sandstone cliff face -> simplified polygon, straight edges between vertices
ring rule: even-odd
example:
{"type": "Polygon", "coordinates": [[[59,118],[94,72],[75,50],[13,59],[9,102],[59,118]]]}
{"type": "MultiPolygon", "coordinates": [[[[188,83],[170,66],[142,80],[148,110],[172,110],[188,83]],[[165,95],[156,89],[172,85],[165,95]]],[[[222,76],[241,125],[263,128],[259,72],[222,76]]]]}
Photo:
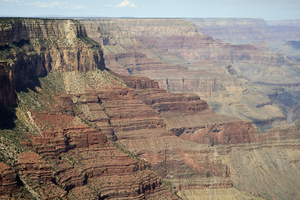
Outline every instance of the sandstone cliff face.
{"type": "MultiPolygon", "coordinates": [[[[0,31],[1,45],[4,51],[1,51],[1,59],[7,62],[1,64],[5,66],[6,72],[9,76],[11,84],[14,88],[25,87],[29,85],[31,80],[33,80],[40,76],[44,76],[51,71],[61,72],[76,71],[85,71],[83,72],[104,68],[103,53],[100,49],[99,45],[86,37],[85,29],[78,22],[70,20],[45,20],[23,19],[7,19],[7,21],[2,21],[2,26],[5,26],[0,31]]],[[[10,89],[9,95],[12,97],[14,92],[10,89]]],[[[3,92],[8,92],[7,87],[3,92]]]]}
{"type": "MultiPolygon", "coordinates": [[[[276,187],[280,194],[277,199],[283,198],[282,193],[291,199],[296,190],[288,189],[289,185],[297,184],[297,180],[293,178],[284,178],[284,169],[293,169],[294,174],[298,174],[297,161],[287,163],[284,157],[288,157],[292,160],[297,160],[298,152],[290,153],[289,148],[297,148],[298,142],[296,134],[281,133],[284,127],[278,129],[279,135],[267,133],[264,138],[251,123],[227,117],[221,117],[210,111],[194,96],[184,96],[177,94],[167,94],[163,91],[158,89],[140,90],[130,103],[120,102],[120,98],[116,101],[110,98],[103,102],[107,107],[107,114],[118,140],[138,156],[150,162],[159,175],[172,182],[176,190],[185,197],[196,198],[192,194],[200,194],[205,198],[215,198],[217,193],[230,194],[227,198],[240,197],[237,199],[255,199],[251,194],[266,198],[277,198],[271,187],[276,187]],[[160,123],[161,119],[138,101],[138,99],[157,111],[165,123],[165,126],[160,123]],[[141,113],[129,114],[128,111],[138,106],[142,109],[141,113]],[[279,177],[285,182],[287,187],[281,187],[275,182],[280,182],[279,177]],[[232,186],[249,194],[234,193],[232,186]],[[274,152],[284,154],[283,159],[276,159],[274,152]],[[257,177],[261,177],[261,184],[256,183],[257,177]],[[272,176],[276,171],[280,172],[277,177],[272,176]],[[242,163],[237,159],[246,156],[242,163]],[[202,193],[204,188],[208,189],[206,194],[202,193]],[[145,120],[149,121],[148,125],[144,124],[145,120]],[[268,159],[264,160],[265,155],[268,159]]],[[[281,114],[277,106],[273,106],[271,100],[265,95],[257,91],[249,81],[237,76],[233,69],[240,75],[239,68],[234,65],[228,67],[230,63],[222,67],[212,67],[217,63],[212,61],[194,62],[177,68],[181,77],[177,77],[173,74],[176,70],[174,66],[167,68],[163,68],[161,63],[156,65],[156,70],[162,68],[165,74],[172,74],[175,79],[162,77],[155,73],[153,65],[148,69],[141,67],[145,64],[146,57],[153,58],[154,53],[161,56],[160,59],[166,61],[167,50],[161,50],[160,53],[152,47],[151,52],[142,50],[144,55],[139,56],[135,53],[120,54],[115,56],[111,56],[107,66],[126,74],[137,74],[155,78],[160,85],[171,91],[192,90],[201,83],[211,88],[206,93],[216,95],[215,90],[209,86],[213,85],[220,91],[224,88],[231,93],[227,96],[224,91],[222,98],[209,99],[212,105],[218,112],[229,113],[242,118],[253,109],[248,102],[252,100],[257,114],[267,113],[268,117],[256,121],[256,123],[269,123],[268,121],[284,120],[285,116],[281,114]],[[216,82],[219,78],[192,80],[187,76],[183,78],[182,74],[186,75],[191,68],[198,77],[196,70],[201,64],[211,67],[201,72],[207,76],[210,70],[219,74],[231,84],[227,84],[223,81],[221,85],[216,82]],[[225,101],[230,109],[220,107],[225,101]],[[234,80],[231,76],[235,76],[234,80]]],[[[278,63],[284,64],[287,60],[281,55],[273,56],[266,44],[261,43],[253,46],[241,46],[228,48],[242,51],[246,49],[251,56],[245,59],[245,63],[253,59],[262,59],[265,63],[273,63],[276,67],[278,63]]],[[[151,36],[149,40],[138,38],[144,42],[150,42],[153,47],[158,39],[151,36]]],[[[240,61],[243,71],[247,70],[247,66],[240,61]]],[[[169,42],[170,47],[175,49],[178,42],[174,44],[169,42]]],[[[131,45],[133,52],[137,50],[136,45],[131,45]]],[[[125,19],[120,19],[123,23],[119,26],[125,26],[125,19]]],[[[110,49],[118,44],[107,45],[110,49]]],[[[270,92],[270,88],[266,87],[262,89],[270,92]]],[[[129,96],[135,96],[128,92],[124,92],[129,96]]],[[[95,112],[92,105],[90,111],[95,112]]],[[[196,53],[189,58],[195,58],[196,53]]],[[[142,27],[142,23],[136,24],[142,27]]],[[[177,40],[181,39],[177,34],[177,40]]],[[[264,79],[266,82],[271,79],[264,79]]],[[[203,95],[204,90],[199,94],[203,95]]],[[[179,63],[183,61],[175,60],[179,63]]],[[[260,65],[260,61],[255,65],[260,65]]],[[[155,28],[159,25],[155,24],[155,28]]],[[[238,55],[246,55],[242,53],[238,55]]]]}
{"type": "Polygon", "coordinates": [[[248,52],[249,58],[242,61],[237,61],[232,65],[236,70],[240,74],[253,83],[255,83],[255,87],[265,94],[270,96],[274,104],[277,104],[283,112],[285,116],[289,115],[287,111],[291,108],[284,105],[289,102],[280,101],[272,96],[279,91],[283,91],[281,96],[287,95],[283,98],[288,99],[288,95],[298,100],[295,104],[300,100],[295,93],[298,89],[294,86],[299,83],[298,72],[299,63],[297,63],[299,51],[295,48],[297,43],[291,41],[299,40],[299,27],[297,27],[297,20],[291,21],[268,22],[267,25],[263,20],[255,19],[227,19],[187,19],[187,21],[191,21],[198,26],[200,30],[205,34],[210,35],[215,39],[234,44],[242,44],[251,43],[251,45],[256,47],[257,51],[248,52]],[[254,56],[259,52],[260,56],[254,56]],[[270,49],[271,49],[274,54],[271,53],[270,49]]]}
{"type": "Polygon", "coordinates": [[[17,187],[16,175],[12,169],[10,167],[3,163],[0,163],[0,181],[1,185],[0,190],[0,194],[1,196],[7,194],[15,192],[18,188],[17,187]]]}
{"type": "Polygon", "coordinates": [[[40,38],[63,38],[74,39],[80,37],[87,37],[85,29],[79,22],[72,20],[62,20],[40,19],[22,19],[6,18],[2,18],[1,21],[0,42],[0,46],[4,46],[8,43],[12,43],[13,42],[17,43],[23,40],[28,40],[40,38]]]}
{"type": "Polygon", "coordinates": [[[114,19],[118,25],[120,27],[132,33],[137,37],[156,37],[187,36],[191,37],[196,36],[203,36],[203,35],[193,23],[189,23],[187,24],[184,20],[180,19],[148,19],[144,20],[138,19],[120,19],[116,18],[118,19],[114,19]],[[124,26],[119,24],[124,23],[124,26]],[[126,27],[128,28],[123,28],[126,27]]]}
{"type": "MultiPolygon", "coordinates": [[[[16,87],[20,102],[18,109],[18,119],[27,126],[26,133],[30,143],[24,141],[22,144],[36,152],[34,153],[25,148],[22,153],[13,154],[14,169],[19,173],[21,181],[32,198],[43,199],[61,198],[66,199],[107,199],[115,197],[124,198],[133,197],[137,199],[152,198],[178,199],[175,195],[165,188],[158,177],[151,171],[147,169],[144,162],[129,157],[126,150],[115,147],[111,141],[107,140],[106,134],[110,139],[115,139],[114,131],[109,123],[109,119],[99,104],[106,99],[112,98],[109,89],[116,87],[126,88],[124,82],[104,69],[103,52],[99,44],[86,37],[85,29],[77,22],[70,20],[53,20],[13,19],[8,21],[5,28],[1,29],[1,42],[2,46],[1,59],[5,61],[1,66],[1,78],[8,83],[1,88],[1,100],[5,106],[15,103],[11,102],[16,87]],[[96,113],[94,117],[89,119],[96,125],[92,128],[83,123],[86,114],[91,112],[86,108],[88,103],[95,103],[91,106],[96,113]],[[45,76],[43,80],[37,78],[45,76]],[[96,91],[101,93],[93,95],[96,91]],[[66,93],[75,95],[71,97],[66,93]]],[[[150,86],[158,88],[158,84],[146,78],[132,79],[127,77],[128,84],[135,88],[144,88],[150,86]]],[[[14,192],[3,178],[3,189],[14,192]]],[[[122,94],[121,90],[116,90],[117,94],[122,94]]],[[[128,91],[124,91],[123,95],[127,95],[128,91]]],[[[163,126],[163,121],[157,121],[163,126]]],[[[147,125],[146,121],[140,124],[147,125]]],[[[25,129],[19,128],[22,133],[25,129]]]]}

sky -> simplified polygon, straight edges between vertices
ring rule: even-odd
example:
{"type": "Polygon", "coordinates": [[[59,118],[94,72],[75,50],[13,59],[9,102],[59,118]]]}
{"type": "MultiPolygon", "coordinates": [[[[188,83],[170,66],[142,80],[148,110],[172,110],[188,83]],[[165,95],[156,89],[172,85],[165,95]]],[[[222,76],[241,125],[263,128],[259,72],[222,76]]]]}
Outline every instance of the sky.
{"type": "Polygon", "coordinates": [[[45,0],[0,0],[0,17],[9,17],[126,17],[149,18],[262,18],[269,21],[292,19],[300,19],[300,0],[65,0],[61,1],[45,0]]]}

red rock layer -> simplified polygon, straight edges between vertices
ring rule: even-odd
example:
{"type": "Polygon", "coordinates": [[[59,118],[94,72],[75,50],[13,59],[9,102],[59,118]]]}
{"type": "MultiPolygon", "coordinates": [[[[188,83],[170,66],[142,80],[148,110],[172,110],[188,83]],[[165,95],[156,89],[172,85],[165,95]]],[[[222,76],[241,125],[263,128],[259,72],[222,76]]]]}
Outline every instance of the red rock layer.
{"type": "Polygon", "coordinates": [[[0,196],[3,195],[7,194],[12,193],[18,190],[17,182],[16,179],[16,175],[14,171],[7,165],[3,163],[0,163],[0,196]]]}
{"type": "Polygon", "coordinates": [[[261,140],[257,134],[257,128],[253,126],[251,122],[246,122],[237,120],[237,121],[223,123],[207,124],[202,127],[187,127],[175,128],[171,129],[175,135],[183,139],[195,142],[202,144],[216,145],[221,144],[225,145],[230,144],[237,144],[244,143],[257,142],[261,140]]]}
{"type": "Polygon", "coordinates": [[[206,101],[200,99],[200,97],[194,94],[183,94],[165,93],[165,90],[164,92],[154,93],[148,90],[149,91],[138,91],[140,99],[147,105],[148,105],[159,112],[166,111],[180,111],[187,112],[191,114],[195,112],[204,111],[202,110],[209,109],[208,103],[207,105],[206,101]]]}
{"type": "Polygon", "coordinates": [[[145,77],[139,77],[125,76],[119,75],[111,71],[114,75],[120,78],[130,87],[134,89],[140,89],[155,88],[159,89],[159,83],[149,78],[145,77]]]}
{"type": "Polygon", "coordinates": [[[58,185],[63,188],[59,195],[65,198],[73,199],[74,198],[87,199],[134,198],[138,199],[149,198],[156,198],[179,199],[162,185],[159,178],[152,172],[147,170],[144,163],[130,157],[112,144],[100,130],[105,130],[112,129],[112,123],[115,128],[113,131],[124,130],[136,130],[138,127],[143,128],[151,128],[159,126],[164,127],[163,121],[158,117],[157,112],[147,106],[140,101],[134,99],[137,95],[134,90],[127,88],[115,88],[114,90],[101,92],[90,94],[74,95],[78,107],[76,113],[84,119],[86,119],[91,126],[95,125],[97,129],[92,128],[82,122],[79,118],[74,116],[74,112],[72,108],[75,105],[70,101],[70,97],[64,96],[60,98],[63,102],[58,101],[57,104],[62,105],[69,110],[68,115],[53,112],[49,113],[45,112],[40,113],[32,112],[32,117],[37,125],[43,128],[39,135],[28,135],[34,147],[38,154],[32,153],[20,154],[17,168],[22,174],[26,182],[33,182],[32,186],[43,197],[48,193],[53,196],[58,195],[58,193],[53,194],[53,187],[58,185]],[[79,109],[87,107],[90,109],[92,117],[88,118],[84,109],[79,109]],[[145,107],[146,110],[142,112],[138,109],[140,106],[145,107]],[[135,118],[147,118],[136,123],[135,118]],[[123,116],[121,110],[127,112],[123,116]],[[138,112],[131,112],[134,108],[138,112]],[[41,159],[40,154],[46,161],[41,159]],[[45,190],[46,186],[51,189],[45,190]],[[113,110],[118,114],[113,114],[113,110]]]}
{"type": "Polygon", "coordinates": [[[20,175],[21,180],[25,182],[28,186],[38,192],[39,196],[43,199],[47,199],[62,198],[66,196],[67,192],[58,186],[53,183],[53,178],[51,170],[50,165],[45,162],[37,153],[29,152],[19,154],[18,162],[15,167],[18,171],[20,175]]]}
{"type": "MultiPolygon", "coordinates": [[[[195,143],[191,143],[187,140],[198,142],[202,144],[210,144],[247,143],[257,140],[257,132],[248,130],[252,123],[242,122],[236,119],[229,119],[221,116],[219,121],[214,119],[214,115],[213,111],[209,110],[207,103],[194,94],[176,94],[166,93],[165,90],[156,88],[149,84],[150,88],[144,88],[141,90],[134,90],[127,88],[116,88],[112,91],[109,91],[97,93],[98,98],[94,97],[89,101],[84,101],[92,114],[85,112],[81,113],[82,117],[94,124],[92,119],[97,114],[97,102],[101,102],[102,108],[101,112],[106,114],[105,118],[111,126],[117,139],[121,142],[130,150],[136,153],[139,157],[147,160],[157,172],[160,176],[165,178],[172,177],[170,180],[175,184],[176,189],[227,188],[232,186],[229,169],[221,160],[212,148],[206,145],[199,147],[195,143]],[[198,134],[191,138],[184,138],[177,137],[175,129],[171,131],[167,131],[169,116],[163,115],[166,113],[173,113],[175,117],[184,118],[186,116],[193,118],[195,115],[199,120],[210,119],[205,121],[207,129],[209,133],[204,135],[198,134]],[[235,128],[229,129],[233,123],[235,128]]],[[[197,129],[195,124],[200,124],[198,123],[182,125],[182,129],[190,130],[197,129]]],[[[76,105],[84,104],[79,100],[76,105]]]]}

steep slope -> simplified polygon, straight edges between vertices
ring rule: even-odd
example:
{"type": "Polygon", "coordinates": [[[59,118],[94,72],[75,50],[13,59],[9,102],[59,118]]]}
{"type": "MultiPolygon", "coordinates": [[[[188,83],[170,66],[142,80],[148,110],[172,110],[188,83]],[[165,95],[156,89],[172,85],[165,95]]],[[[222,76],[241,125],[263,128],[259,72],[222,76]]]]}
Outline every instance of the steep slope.
{"type": "Polygon", "coordinates": [[[109,90],[114,88],[119,92],[128,87],[123,81],[104,69],[103,54],[100,45],[87,37],[83,27],[78,21],[69,20],[14,19],[3,19],[5,27],[1,31],[4,47],[1,53],[2,63],[5,68],[3,78],[4,82],[2,94],[8,93],[17,94],[19,101],[17,107],[11,107],[7,105],[15,105],[16,101],[11,102],[11,96],[2,95],[1,128],[0,159],[11,167],[1,163],[1,194],[3,198],[56,199],[104,199],[117,198],[156,199],[160,198],[171,199],[178,199],[178,197],[163,186],[158,176],[143,162],[137,159],[124,149],[117,148],[109,138],[116,139],[110,124],[104,118],[101,122],[101,104],[97,96],[104,92],[105,98],[109,98],[109,90]],[[94,106],[100,118],[98,127],[94,127],[83,119],[79,118],[85,110],[85,104],[94,101],[98,104],[94,106]]]}
{"type": "MultiPolygon", "coordinates": [[[[157,145],[151,145],[141,158],[146,158],[157,172],[161,176],[173,181],[172,185],[162,182],[178,190],[191,188],[227,188],[233,186],[226,166],[221,164],[220,160],[213,150],[205,144],[197,144],[179,138],[166,129],[165,119],[158,114],[162,112],[182,112],[202,117],[215,116],[213,112],[208,109],[207,103],[194,94],[169,94],[158,88],[158,84],[147,78],[140,78],[119,76],[119,78],[102,68],[95,69],[89,68],[92,64],[86,63],[86,70],[71,70],[64,72],[53,70],[48,72],[44,78],[38,78],[39,74],[28,78],[28,82],[24,82],[24,87],[20,88],[18,84],[13,84],[16,77],[10,77],[13,86],[18,88],[17,93],[20,101],[16,112],[17,119],[13,121],[16,130],[12,129],[11,134],[17,134],[16,129],[23,133],[23,140],[17,139],[20,146],[14,150],[4,145],[4,161],[10,163],[17,172],[19,178],[33,198],[56,198],[83,199],[123,197],[124,198],[134,197],[138,199],[154,199],[161,198],[178,199],[175,195],[166,190],[159,178],[152,172],[147,169],[144,162],[131,158],[124,151],[134,158],[134,155],[126,150],[124,144],[131,141],[137,141],[142,151],[145,146],[162,138],[162,142],[157,145]],[[190,163],[188,158],[198,154],[200,149],[204,157],[199,157],[198,164],[190,163]],[[106,137],[112,140],[120,140],[114,144],[123,150],[117,148],[106,137]],[[169,148],[171,157],[166,158],[166,153],[169,148]],[[173,157],[178,157],[178,161],[173,165],[173,157]],[[153,160],[151,155],[156,155],[157,159],[153,160]],[[134,88],[127,88],[126,83],[134,88]],[[172,146],[179,143],[179,148],[172,146]],[[185,150],[189,156],[184,155],[185,150]],[[164,144],[164,140],[169,142],[164,144]],[[185,177],[186,172],[189,176],[185,177]]],[[[221,117],[223,122],[240,120],[221,117]]],[[[14,144],[14,140],[4,135],[10,145],[14,144]]],[[[221,135],[219,141],[230,142],[221,135]]],[[[29,65],[33,69],[44,66],[29,65]]],[[[217,123],[213,117],[209,124],[217,123]]],[[[132,146],[127,146],[139,150],[136,145],[132,146]]],[[[12,70],[18,67],[12,63],[12,70]]],[[[5,128],[3,132],[11,132],[5,128]]]]}
{"type": "MultiPolygon", "coordinates": [[[[145,87],[139,90],[115,88],[113,91],[98,93],[102,108],[99,107],[97,98],[90,96],[89,100],[79,101],[82,97],[77,96],[76,105],[81,109],[80,113],[80,117],[86,120],[94,126],[99,126],[101,129],[100,120],[99,111],[106,115],[105,119],[112,127],[117,140],[118,145],[131,151],[140,158],[149,162],[155,171],[166,180],[171,182],[171,187],[178,191],[192,189],[232,188],[232,183],[230,173],[227,166],[222,164],[219,155],[211,145],[223,144],[248,143],[260,140],[256,128],[250,123],[246,123],[240,120],[217,115],[212,111],[208,109],[207,103],[195,95],[189,94],[172,94],[160,89],[154,87],[150,88],[145,87]],[[193,134],[196,130],[200,130],[202,126],[209,127],[206,134],[203,137],[204,142],[195,143],[187,140],[193,140],[183,137],[178,137],[178,132],[183,132],[193,134]],[[211,127],[218,126],[221,130],[234,124],[246,124],[238,129],[234,129],[217,132],[211,127]],[[173,128],[169,123],[171,121],[181,126],[173,128]],[[174,119],[175,115],[182,124],[178,124],[174,119]],[[248,131],[251,127],[254,131],[248,131]]],[[[242,195],[236,190],[233,195],[242,195]]],[[[125,81],[133,82],[128,77],[125,81]]]]}
{"type": "MultiPolygon", "coordinates": [[[[105,57],[105,63],[107,67],[116,72],[125,75],[146,76],[158,81],[160,88],[164,88],[169,92],[187,92],[194,93],[205,99],[213,110],[219,114],[251,120],[263,130],[278,123],[283,123],[286,118],[277,106],[272,105],[272,101],[264,94],[258,91],[252,85],[236,72],[236,64],[231,61],[214,61],[210,60],[194,61],[187,61],[171,52],[170,48],[183,52],[188,51],[209,51],[213,54],[218,55],[219,49],[223,48],[222,52],[228,54],[227,48],[242,48],[241,53],[244,47],[230,47],[230,45],[217,42],[211,39],[211,44],[206,43],[207,36],[203,36],[199,31],[196,26],[181,19],[114,19],[117,23],[110,19],[93,18],[83,20],[87,27],[87,34],[93,38],[97,29],[99,34],[113,42],[108,43],[104,45],[105,57]],[[129,30],[134,32],[127,32],[117,26],[117,24],[129,30]],[[189,42],[191,49],[182,47],[189,42]],[[159,41],[168,43],[159,45],[159,41]],[[178,43],[182,42],[183,46],[178,43]],[[141,40],[137,40],[134,36],[141,40]]],[[[261,51],[256,52],[257,55],[266,50],[260,47],[261,51]]],[[[252,49],[257,47],[250,46],[252,49]]]]}
{"type": "MultiPolygon", "coordinates": [[[[272,97],[279,91],[285,91],[293,96],[292,91],[297,91],[297,86],[299,82],[299,64],[288,60],[283,54],[273,54],[266,43],[256,43],[252,45],[233,45],[214,40],[209,36],[205,36],[192,31],[190,35],[185,33],[179,35],[175,30],[174,34],[170,29],[176,29],[178,25],[174,22],[174,27],[172,24],[172,19],[165,20],[153,19],[115,19],[116,23],[122,28],[130,31],[140,40],[149,45],[153,45],[161,49],[165,49],[191,62],[195,62],[195,60],[203,60],[211,59],[221,61],[227,63],[227,66],[231,65],[234,70],[236,70],[238,75],[242,76],[251,82],[255,88],[250,89],[272,97]],[[155,35],[158,29],[160,30],[159,34],[155,35]],[[163,27],[169,26],[168,31],[163,27]],[[167,32],[171,35],[166,36],[167,32]]],[[[249,115],[249,113],[237,107],[233,109],[228,106],[237,103],[227,98],[228,103],[221,105],[221,112],[213,107],[212,108],[219,114],[230,113],[229,116],[241,117],[256,121],[265,121],[258,118],[253,114],[249,115]],[[241,114],[236,114],[236,110],[241,114]]],[[[286,117],[288,107],[282,106],[286,102],[281,102],[276,99],[272,99],[275,107],[279,107],[286,117]]],[[[180,25],[181,29],[188,31],[192,25],[181,21],[180,25]]],[[[252,110],[260,115],[266,112],[257,111],[252,105],[245,110],[252,110]]],[[[215,100],[206,99],[212,107],[215,100]]],[[[242,105],[249,100],[243,100],[238,103],[242,105]]],[[[192,69],[201,69],[195,64],[194,64],[192,69]]],[[[243,85],[242,92],[246,86],[249,91],[249,83],[248,86],[243,85]]],[[[282,121],[282,114],[278,114],[278,118],[281,115],[281,123],[282,121]]],[[[223,103],[218,100],[218,105],[223,103]]],[[[265,102],[270,101],[266,98],[265,102]]],[[[239,80],[243,83],[245,81],[239,80]]],[[[271,110],[277,110],[275,108],[271,110]]]]}
{"type": "Polygon", "coordinates": [[[35,19],[1,18],[0,43],[1,50],[0,59],[4,62],[1,62],[1,76],[3,81],[7,82],[7,76],[11,84],[6,84],[6,88],[1,88],[1,93],[7,95],[11,96],[11,103],[3,102],[4,105],[11,105],[17,103],[14,100],[15,94],[11,86],[15,88],[19,88],[30,84],[30,79],[35,79],[40,76],[44,76],[51,71],[59,72],[78,71],[86,71],[104,68],[103,55],[102,51],[99,51],[100,46],[92,40],[86,37],[87,36],[83,26],[80,26],[79,22],[72,20],[57,20],[35,19]]]}
{"type": "MultiPolygon", "coordinates": [[[[5,164],[1,164],[1,190],[14,193],[2,193],[4,198],[56,199],[110,199],[114,198],[133,199],[179,199],[170,190],[187,199],[205,198],[210,199],[222,198],[227,199],[254,199],[259,196],[268,199],[293,199],[299,196],[299,182],[297,178],[299,173],[299,125],[298,121],[288,126],[278,126],[263,135],[251,122],[231,117],[221,116],[209,109],[208,103],[195,94],[169,93],[163,89],[159,89],[159,83],[148,78],[117,75],[98,63],[104,63],[100,46],[87,38],[81,38],[82,43],[93,56],[90,61],[83,65],[82,71],[76,64],[66,68],[66,63],[60,63],[58,69],[65,69],[65,72],[53,70],[47,71],[42,78],[40,73],[30,77],[24,82],[24,86],[19,88],[15,77],[5,73],[4,80],[9,80],[9,87],[17,88],[18,107],[7,106],[1,109],[1,129],[0,158],[5,164]],[[100,62],[92,60],[100,55],[100,62]]],[[[198,65],[194,63],[186,63],[190,68],[163,62],[156,56],[157,48],[145,49],[144,55],[128,50],[112,59],[129,64],[128,58],[135,58],[134,62],[139,62],[139,58],[147,63],[155,61],[168,65],[167,69],[174,73],[174,66],[189,71],[198,65]],[[153,58],[148,58],[146,52],[152,53],[153,58]]],[[[225,71],[229,82],[233,80],[242,81],[231,66],[211,61],[206,61],[202,65],[219,64],[215,71],[221,75],[225,71]]],[[[263,96],[257,107],[272,108],[268,99],[263,96]]],[[[13,61],[8,60],[9,54],[14,55],[14,51],[11,47],[4,64],[17,68],[13,61]]],[[[256,92],[246,80],[242,85],[252,91],[256,92]]],[[[43,68],[44,64],[38,65],[29,66],[43,68]]],[[[162,54],[164,59],[171,54],[162,54]]],[[[115,44],[103,48],[116,46],[115,44]]],[[[4,98],[3,102],[10,102],[4,98]]]]}
{"type": "MultiPolygon", "coordinates": [[[[266,49],[263,51],[269,51],[268,46],[275,53],[277,54],[277,61],[273,61],[268,64],[269,61],[260,62],[256,57],[253,61],[244,61],[233,65],[237,71],[245,76],[249,80],[255,83],[257,89],[267,95],[272,99],[273,103],[278,105],[283,113],[287,116],[294,115],[296,120],[297,112],[295,109],[295,114],[291,113],[294,109],[290,106],[295,106],[299,102],[299,98],[297,85],[299,81],[298,76],[299,63],[295,63],[298,57],[295,43],[300,37],[299,21],[295,20],[286,20],[270,22],[266,22],[261,19],[246,19],[226,18],[204,19],[187,19],[187,21],[192,22],[197,25],[204,34],[210,35],[215,39],[220,40],[234,44],[243,44],[250,43],[257,47],[266,49]],[[284,56],[292,60],[288,62],[284,56]]],[[[276,56],[269,54],[274,58],[276,56]]]]}

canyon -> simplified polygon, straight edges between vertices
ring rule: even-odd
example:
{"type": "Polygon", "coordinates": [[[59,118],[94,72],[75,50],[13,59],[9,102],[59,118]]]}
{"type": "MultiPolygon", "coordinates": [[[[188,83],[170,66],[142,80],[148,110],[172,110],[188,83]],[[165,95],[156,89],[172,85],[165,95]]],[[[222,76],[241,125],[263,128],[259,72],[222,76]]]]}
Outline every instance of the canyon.
{"type": "Polygon", "coordinates": [[[299,79],[298,73],[299,63],[289,60],[282,54],[273,54],[266,43],[260,43],[240,45],[234,45],[216,40],[201,33],[196,25],[183,19],[113,19],[90,18],[81,20],[86,26],[87,34],[96,41],[104,40],[105,65],[115,72],[122,75],[145,76],[159,82],[159,87],[165,89],[169,92],[187,92],[196,94],[205,99],[211,108],[218,114],[250,120],[263,132],[274,126],[285,123],[290,105],[286,105],[282,100],[287,93],[297,101],[297,95],[299,79]]]}
{"type": "Polygon", "coordinates": [[[193,19],[187,19],[187,21],[192,22],[197,25],[199,29],[203,34],[212,36],[214,39],[219,40],[233,44],[244,44],[258,42],[266,42],[269,46],[272,51],[276,50],[283,45],[286,41],[293,40],[299,40],[300,34],[299,21],[295,20],[268,21],[258,18],[208,18],[195,18],[193,19]]]}
{"type": "Polygon", "coordinates": [[[200,32],[196,25],[183,19],[134,19],[82,18],[74,20],[58,19],[12,19],[3,19],[0,34],[0,79],[2,84],[0,88],[1,123],[0,164],[1,198],[52,199],[200,199],[295,199],[299,195],[300,127],[296,115],[290,124],[286,123],[290,108],[297,111],[298,63],[280,54],[273,54],[264,43],[252,45],[234,45],[216,40],[200,32]],[[270,65],[277,70],[268,72],[270,65]],[[288,94],[294,95],[287,101],[288,94]]]}

